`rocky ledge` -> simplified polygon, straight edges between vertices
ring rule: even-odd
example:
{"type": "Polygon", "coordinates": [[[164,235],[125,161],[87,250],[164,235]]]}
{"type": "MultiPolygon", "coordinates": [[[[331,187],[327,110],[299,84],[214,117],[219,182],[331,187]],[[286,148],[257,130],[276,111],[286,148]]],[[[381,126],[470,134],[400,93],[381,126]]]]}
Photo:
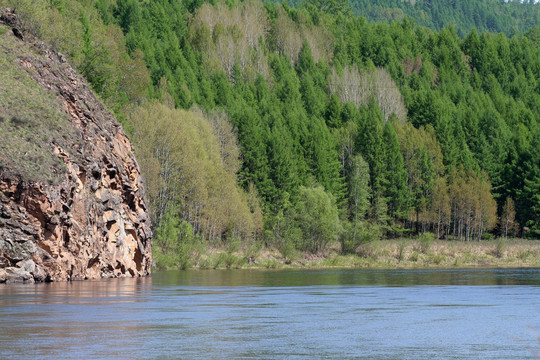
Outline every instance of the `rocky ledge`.
{"type": "MultiPolygon", "coordinates": [[[[133,154],[133,149],[121,126],[96,97],[85,82],[66,61],[65,57],[39,42],[17,35],[18,31],[12,31],[11,38],[19,43],[17,51],[0,42],[0,51],[9,52],[14,59],[14,66],[22,70],[41,87],[56,98],[58,106],[70,129],[65,131],[64,141],[55,141],[38,145],[47,150],[48,156],[56,157],[61,164],[56,181],[28,179],[0,162],[0,283],[77,280],[110,277],[132,277],[149,275],[151,265],[151,230],[139,168],[133,154]]],[[[3,10],[0,22],[13,29],[16,21],[13,12],[3,10]]]]}

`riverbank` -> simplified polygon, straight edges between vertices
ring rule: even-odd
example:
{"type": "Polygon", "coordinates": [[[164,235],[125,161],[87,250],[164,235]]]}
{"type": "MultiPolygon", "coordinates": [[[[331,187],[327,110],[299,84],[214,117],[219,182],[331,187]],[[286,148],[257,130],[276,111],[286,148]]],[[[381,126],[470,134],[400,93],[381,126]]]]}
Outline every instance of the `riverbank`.
{"type": "Polygon", "coordinates": [[[295,268],[372,268],[376,269],[455,268],[507,268],[540,267],[540,241],[515,239],[474,242],[447,241],[437,240],[427,242],[413,239],[403,240],[384,240],[372,242],[359,247],[356,254],[343,255],[339,251],[339,245],[330,246],[327,251],[316,254],[297,252],[285,257],[276,249],[270,249],[262,247],[237,248],[237,249],[214,248],[196,251],[192,255],[191,260],[183,267],[194,269],[228,269],[235,268],[239,269],[254,268],[288,269],[295,268]]]}

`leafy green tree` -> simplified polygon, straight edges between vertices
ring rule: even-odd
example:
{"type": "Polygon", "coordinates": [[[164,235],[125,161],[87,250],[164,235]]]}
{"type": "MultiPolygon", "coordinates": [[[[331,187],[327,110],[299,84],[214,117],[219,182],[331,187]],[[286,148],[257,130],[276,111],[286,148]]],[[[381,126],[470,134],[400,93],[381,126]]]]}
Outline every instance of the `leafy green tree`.
{"type": "Polygon", "coordinates": [[[451,211],[450,204],[451,206],[448,190],[448,186],[444,177],[437,177],[434,182],[434,186],[432,192],[430,208],[430,221],[433,225],[437,240],[443,236],[448,232],[451,219],[451,211]]]}
{"type": "Polygon", "coordinates": [[[351,157],[348,174],[349,212],[349,218],[354,222],[364,219],[369,208],[371,191],[369,184],[369,180],[370,176],[369,171],[369,166],[359,153],[351,157]]]}
{"type": "Polygon", "coordinates": [[[509,235],[513,235],[516,229],[515,214],[515,208],[514,203],[511,197],[507,197],[503,208],[503,212],[501,216],[500,223],[501,231],[506,239],[509,235]]]}
{"type": "Polygon", "coordinates": [[[290,218],[294,225],[300,230],[301,238],[297,239],[296,245],[298,249],[315,253],[324,250],[329,243],[337,240],[340,230],[340,224],[338,216],[338,211],[333,196],[325,191],[322,186],[306,187],[301,186],[299,192],[299,199],[289,214],[290,218]]]}
{"type": "Polygon", "coordinates": [[[180,220],[177,214],[177,210],[171,206],[165,214],[162,219],[161,225],[156,230],[154,235],[153,256],[157,264],[164,268],[171,268],[177,265],[177,256],[181,247],[180,242],[180,220]]]}
{"type": "Polygon", "coordinates": [[[196,239],[193,228],[189,223],[185,221],[181,222],[177,214],[178,209],[171,206],[166,213],[160,226],[155,231],[153,249],[153,254],[154,260],[157,266],[162,269],[173,268],[187,269],[191,266],[192,256],[191,252],[195,245],[196,239]]]}
{"type": "Polygon", "coordinates": [[[262,229],[256,227],[261,221],[248,205],[248,195],[237,186],[235,174],[223,161],[223,154],[220,150],[221,144],[212,126],[212,121],[205,118],[198,113],[172,109],[157,102],[153,101],[131,109],[129,115],[129,121],[133,128],[133,140],[141,168],[146,180],[148,196],[152,211],[152,219],[156,227],[161,227],[166,214],[171,205],[178,209],[178,217],[192,225],[194,233],[200,235],[212,244],[216,244],[218,240],[226,240],[236,237],[249,241],[256,237],[262,229]]]}

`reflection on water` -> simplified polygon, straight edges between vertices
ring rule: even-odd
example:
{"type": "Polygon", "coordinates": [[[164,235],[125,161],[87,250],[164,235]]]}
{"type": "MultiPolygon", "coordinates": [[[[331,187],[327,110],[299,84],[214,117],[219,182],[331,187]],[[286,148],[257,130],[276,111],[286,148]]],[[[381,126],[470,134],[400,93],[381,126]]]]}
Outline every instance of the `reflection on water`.
{"type": "Polygon", "coordinates": [[[540,269],[465,269],[463,270],[326,270],[278,270],[274,271],[260,270],[241,271],[237,270],[205,271],[176,271],[162,272],[153,276],[155,284],[177,285],[182,284],[205,287],[226,286],[261,286],[265,287],[321,285],[390,286],[437,285],[540,285],[540,269]]]}
{"type": "Polygon", "coordinates": [[[102,304],[128,301],[131,302],[140,300],[139,295],[151,290],[152,282],[152,277],[147,278],[127,279],[114,279],[81,281],[28,285],[18,284],[0,287],[0,292],[2,305],[21,305],[26,302],[33,303],[47,304],[62,303],[60,304],[74,303],[81,304],[85,303],[90,304],[102,304]]]}
{"type": "Polygon", "coordinates": [[[418,270],[366,271],[356,270],[280,271],[191,271],[158,273],[148,278],[27,285],[0,286],[0,359],[272,359],[276,358],[305,359],[533,359],[540,350],[540,269],[506,269],[502,270],[418,270]]]}
{"type": "Polygon", "coordinates": [[[151,293],[151,277],[141,279],[114,279],[98,281],[71,282],[28,285],[17,285],[0,287],[0,358],[4,359],[105,358],[124,356],[125,346],[132,345],[137,352],[137,335],[143,328],[136,319],[125,320],[133,316],[132,311],[136,303],[146,301],[147,295],[151,293]]]}

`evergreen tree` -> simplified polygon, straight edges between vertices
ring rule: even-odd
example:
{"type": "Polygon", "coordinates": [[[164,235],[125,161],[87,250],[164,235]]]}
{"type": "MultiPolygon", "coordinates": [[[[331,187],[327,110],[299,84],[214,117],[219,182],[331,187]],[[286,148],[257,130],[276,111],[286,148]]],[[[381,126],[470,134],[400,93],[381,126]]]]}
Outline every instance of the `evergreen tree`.
{"type": "Polygon", "coordinates": [[[388,207],[389,215],[395,218],[404,218],[408,209],[408,203],[411,199],[408,199],[407,178],[407,173],[405,168],[396,133],[391,122],[387,122],[384,127],[383,134],[383,141],[385,145],[385,162],[386,167],[384,176],[386,180],[387,184],[384,195],[388,200],[388,207]]]}

